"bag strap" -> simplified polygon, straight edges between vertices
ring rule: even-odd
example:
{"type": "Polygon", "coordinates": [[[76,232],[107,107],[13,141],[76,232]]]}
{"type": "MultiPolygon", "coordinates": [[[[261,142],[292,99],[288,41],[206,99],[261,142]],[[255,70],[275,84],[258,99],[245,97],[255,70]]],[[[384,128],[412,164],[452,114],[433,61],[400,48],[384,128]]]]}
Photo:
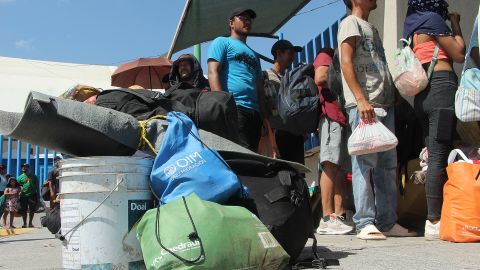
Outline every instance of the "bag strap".
{"type": "MultiPolygon", "coordinates": [[[[214,156],[224,164],[229,170],[233,172],[233,171],[226,161],[217,153],[219,152],[214,151],[197,136],[192,130],[192,128],[189,128],[189,134],[195,139],[199,142],[201,143],[201,145],[211,152],[214,156]]],[[[176,112],[171,112],[184,126],[188,127],[188,125],[184,122],[182,118],[178,116],[176,112]]],[[[245,191],[245,187],[239,178],[240,187],[242,192],[244,192],[245,191]]],[[[246,194],[241,194],[247,196],[249,196],[246,194]]]]}
{"type": "Polygon", "coordinates": [[[205,260],[205,252],[203,242],[198,233],[197,229],[193,220],[185,198],[186,197],[182,196],[183,202],[190,221],[194,231],[188,235],[189,240],[193,242],[194,240],[198,240],[200,245],[200,254],[197,258],[189,260],[182,257],[174,253],[174,252],[163,245],[160,238],[160,228],[159,224],[160,218],[160,211],[161,205],[157,206],[157,208],[155,230],[156,239],[161,247],[170,254],[181,261],[186,264],[192,264],[200,262],[205,260]]]}
{"type": "Polygon", "coordinates": [[[440,48],[440,45],[438,41],[437,40],[433,56],[428,69],[427,73],[427,77],[430,82],[430,80],[434,70],[434,68],[438,61],[438,56],[440,48]]]}
{"type": "Polygon", "coordinates": [[[457,156],[460,156],[462,161],[472,164],[473,164],[473,161],[468,158],[463,152],[463,151],[459,149],[455,149],[451,151],[448,157],[448,164],[454,163],[457,156]]]}
{"type": "MultiPolygon", "coordinates": [[[[465,56],[464,66],[463,67],[462,73],[462,77],[466,70],[468,65],[470,62],[470,57],[471,51],[473,47],[471,46],[473,45],[472,42],[474,37],[475,27],[473,27],[472,33],[470,39],[467,52],[465,56]]],[[[478,17],[477,20],[477,29],[479,28],[478,24],[478,17]]],[[[480,13],[480,10],[479,11],[480,13]]],[[[480,35],[480,32],[479,33],[480,35]]]]}

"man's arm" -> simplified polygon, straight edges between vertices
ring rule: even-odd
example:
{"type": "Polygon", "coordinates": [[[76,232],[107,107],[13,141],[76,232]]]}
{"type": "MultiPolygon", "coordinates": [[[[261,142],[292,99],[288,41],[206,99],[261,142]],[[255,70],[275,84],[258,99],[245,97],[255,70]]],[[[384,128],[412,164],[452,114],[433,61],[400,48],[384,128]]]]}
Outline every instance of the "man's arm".
{"type": "Polygon", "coordinates": [[[357,77],[354,67],[353,59],[356,51],[356,38],[357,37],[353,36],[348,38],[341,43],[341,67],[342,73],[350,89],[356,100],[357,104],[357,108],[359,112],[360,116],[363,120],[372,120],[375,116],[374,109],[369,102],[363,93],[363,91],[357,77]]]}
{"type": "Polygon", "coordinates": [[[325,66],[321,65],[323,66],[318,66],[315,70],[315,76],[314,80],[316,85],[322,87],[322,88],[326,88],[329,86],[327,85],[328,79],[328,71],[329,67],[327,66],[325,66]]]}
{"type": "Polygon", "coordinates": [[[222,68],[222,64],[216,60],[210,59],[208,61],[208,80],[212,91],[223,91],[222,86],[220,79],[220,73],[222,68]]]}

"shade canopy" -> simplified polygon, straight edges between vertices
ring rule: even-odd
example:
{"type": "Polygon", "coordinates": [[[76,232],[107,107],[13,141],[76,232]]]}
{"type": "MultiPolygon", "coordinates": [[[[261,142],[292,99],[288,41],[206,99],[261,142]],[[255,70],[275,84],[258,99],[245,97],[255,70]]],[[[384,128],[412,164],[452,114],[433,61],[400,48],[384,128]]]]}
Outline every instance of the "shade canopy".
{"type": "Polygon", "coordinates": [[[222,0],[187,0],[187,1],[168,54],[169,59],[174,53],[192,46],[198,44],[211,40],[219,36],[229,35],[228,22],[228,17],[232,10],[238,7],[244,7],[252,9],[256,12],[257,16],[254,21],[253,26],[253,32],[260,33],[273,34],[311,0],[232,0],[228,1],[222,0]]]}

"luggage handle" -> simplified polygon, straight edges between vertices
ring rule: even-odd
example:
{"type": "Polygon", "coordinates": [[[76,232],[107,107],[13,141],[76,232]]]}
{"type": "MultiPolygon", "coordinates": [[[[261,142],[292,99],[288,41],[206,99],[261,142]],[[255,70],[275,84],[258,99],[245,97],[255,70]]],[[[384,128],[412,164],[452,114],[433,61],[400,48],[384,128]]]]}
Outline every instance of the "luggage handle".
{"type": "Polygon", "coordinates": [[[448,164],[453,164],[458,154],[461,158],[460,162],[466,162],[470,164],[473,164],[473,161],[466,156],[463,152],[463,151],[459,149],[455,149],[451,151],[448,157],[448,164]]]}

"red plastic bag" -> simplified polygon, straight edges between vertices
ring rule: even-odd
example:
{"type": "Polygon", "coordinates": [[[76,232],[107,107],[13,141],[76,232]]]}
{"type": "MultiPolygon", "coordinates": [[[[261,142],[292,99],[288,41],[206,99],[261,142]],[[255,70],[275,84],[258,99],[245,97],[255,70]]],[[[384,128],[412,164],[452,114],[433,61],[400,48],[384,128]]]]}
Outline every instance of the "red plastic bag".
{"type": "Polygon", "coordinates": [[[449,164],[447,168],[448,179],[444,187],[444,201],[442,209],[440,228],[440,239],[453,242],[480,242],[480,165],[469,159],[465,156],[461,150],[455,149],[450,155],[449,160],[449,164]],[[461,160],[452,164],[458,154],[461,156],[461,160]]]}

